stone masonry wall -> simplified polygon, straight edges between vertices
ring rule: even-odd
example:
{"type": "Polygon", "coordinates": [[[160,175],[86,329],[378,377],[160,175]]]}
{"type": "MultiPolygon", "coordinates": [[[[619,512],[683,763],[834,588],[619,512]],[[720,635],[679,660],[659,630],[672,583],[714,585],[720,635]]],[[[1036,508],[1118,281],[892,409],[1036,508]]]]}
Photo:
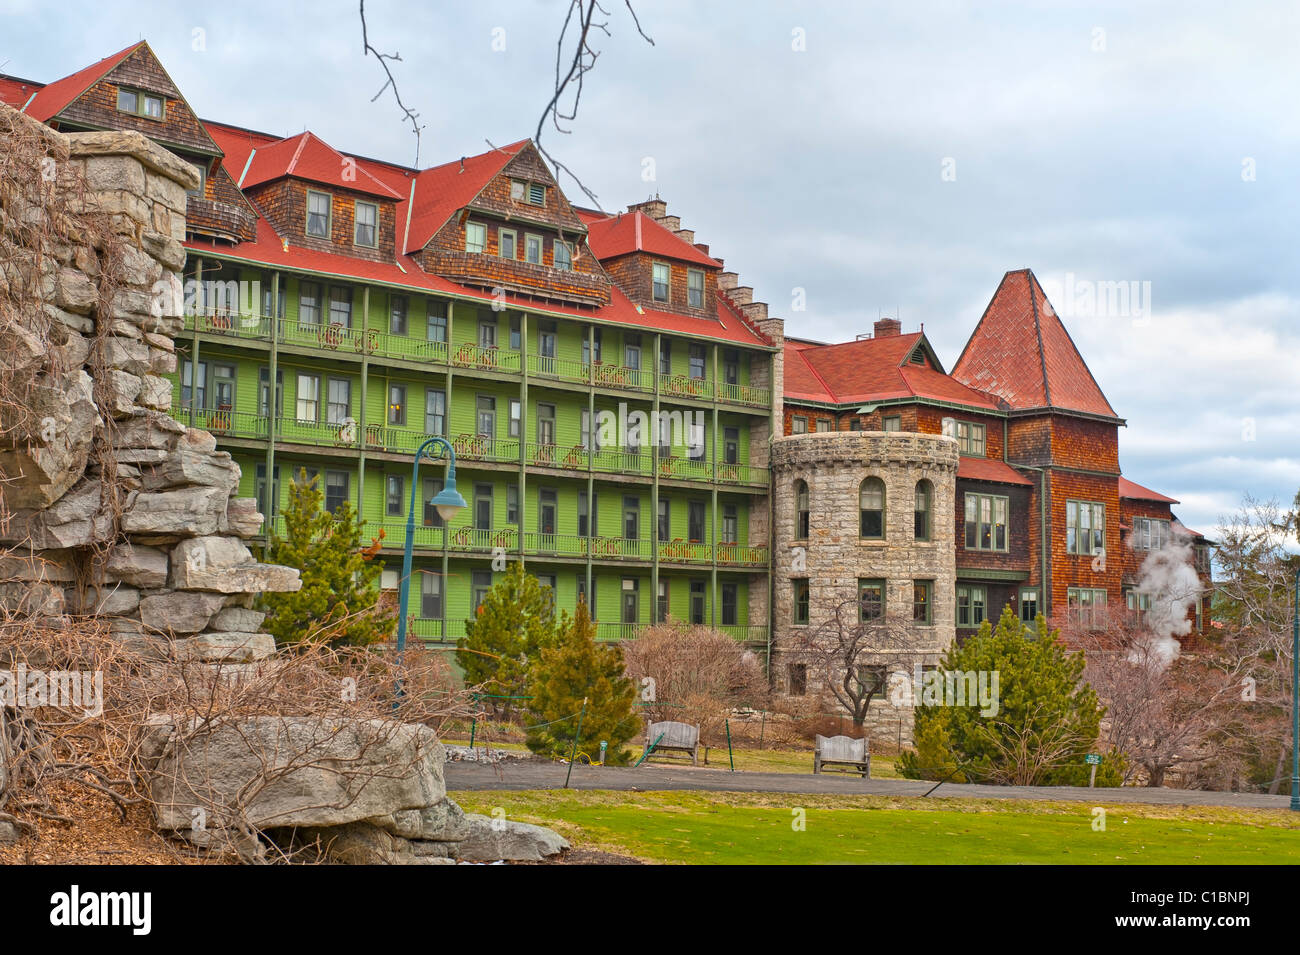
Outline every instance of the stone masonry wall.
{"type": "Polygon", "coordinates": [[[258,632],[264,615],[250,609],[258,593],[298,590],[298,571],[256,562],[242,540],[259,533],[261,518],[253,499],[234,498],[240,470],[209,433],[182,425],[168,414],[172,390],[164,376],[177,369],[173,337],[182,330],[180,276],[184,260],[186,190],[198,184],[192,167],[136,132],[55,133],[0,104],[0,155],[35,146],[42,174],[12,165],[0,221],[0,353],[0,370],[27,394],[32,414],[0,424],[0,603],[7,609],[46,618],[93,613],[108,615],[122,640],[193,659],[250,662],[274,651],[271,636],[258,632]],[[43,215],[73,222],[41,243],[15,224],[39,222],[43,215]]]}

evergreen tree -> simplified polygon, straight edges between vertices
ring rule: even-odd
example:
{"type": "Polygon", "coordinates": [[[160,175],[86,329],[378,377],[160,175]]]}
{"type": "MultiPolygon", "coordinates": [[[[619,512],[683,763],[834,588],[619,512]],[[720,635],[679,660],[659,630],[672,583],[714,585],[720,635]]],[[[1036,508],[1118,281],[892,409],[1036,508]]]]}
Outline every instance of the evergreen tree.
{"type": "Polygon", "coordinates": [[[261,598],[268,613],[264,626],[280,646],[325,640],[333,647],[367,645],[392,638],[396,623],[396,613],[379,608],[381,564],[374,559],[378,542],[362,545],[363,522],[356,520],[350,502],[344,502],[333,515],[324,509],[318,476],[308,479],[304,469],[291,484],[284,513],[286,536],[273,535],[268,556],[270,562],[299,569],[302,585],[298,592],[266,594],[261,598]]]}
{"type": "MultiPolygon", "coordinates": [[[[908,777],[1031,785],[1087,785],[1090,770],[1083,758],[1096,747],[1104,710],[1092,688],[1083,680],[1084,657],[1068,651],[1040,614],[1031,633],[1008,605],[994,629],[986,619],[976,635],[948,651],[940,667],[940,673],[998,674],[997,713],[982,714],[980,705],[953,705],[918,699],[914,712],[916,751],[902,756],[899,769],[908,777]]],[[[1108,756],[1098,768],[1097,785],[1119,785],[1122,778],[1117,756],[1108,756]]]]}
{"type": "MultiPolygon", "coordinates": [[[[521,562],[513,561],[483,599],[474,618],[466,623],[466,636],[458,640],[457,658],[468,686],[485,686],[486,692],[507,696],[524,694],[529,671],[543,648],[552,644],[555,638],[554,595],[534,577],[526,573],[521,562]]],[[[509,707],[493,706],[498,712],[509,707]]]]}
{"type": "Polygon", "coordinates": [[[530,677],[529,720],[538,727],[528,732],[527,747],[537,754],[568,757],[573,748],[579,713],[583,714],[576,748],[594,761],[599,759],[599,742],[607,741],[606,763],[624,765],[632,753],[623,746],[641,730],[640,718],[632,711],[636,693],[634,683],[625,676],[622,655],[616,647],[599,645],[585,602],[580,602],[574,616],[563,615],[556,644],[543,649],[530,677]]]}

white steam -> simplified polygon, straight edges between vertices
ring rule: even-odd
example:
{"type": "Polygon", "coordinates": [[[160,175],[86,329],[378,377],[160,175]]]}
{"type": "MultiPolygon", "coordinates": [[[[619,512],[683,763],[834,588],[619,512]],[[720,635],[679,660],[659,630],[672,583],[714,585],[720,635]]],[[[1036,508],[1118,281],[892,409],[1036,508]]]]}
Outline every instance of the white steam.
{"type": "Polygon", "coordinates": [[[1181,646],[1177,638],[1188,633],[1193,625],[1189,615],[1195,608],[1202,594],[1202,585],[1194,566],[1191,538],[1185,534],[1175,532],[1164,546],[1148,554],[1140,568],[1137,590],[1150,596],[1150,608],[1143,620],[1149,633],[1146,645],[1134,651],[1130,658],[1136,662],[1143,657],[1162,671],[1179,656],[1181,646]]]}

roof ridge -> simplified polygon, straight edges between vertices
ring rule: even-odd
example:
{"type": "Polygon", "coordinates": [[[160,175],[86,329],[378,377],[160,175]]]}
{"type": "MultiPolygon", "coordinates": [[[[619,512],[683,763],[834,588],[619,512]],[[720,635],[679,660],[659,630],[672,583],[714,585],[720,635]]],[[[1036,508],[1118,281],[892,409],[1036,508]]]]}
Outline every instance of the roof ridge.
{"type": "Polygon", "coordinates": [[[1034,317],[1035,332],[1037,338],[1045,401],[1048,408],[1052,407],[1050,384],[1047,371],[1046,354],[1043,342],[1041,324],[1034,288],[1037,281],[1031,270],[1026,269],[1027,277],[1027,288],[1034,317]]]}

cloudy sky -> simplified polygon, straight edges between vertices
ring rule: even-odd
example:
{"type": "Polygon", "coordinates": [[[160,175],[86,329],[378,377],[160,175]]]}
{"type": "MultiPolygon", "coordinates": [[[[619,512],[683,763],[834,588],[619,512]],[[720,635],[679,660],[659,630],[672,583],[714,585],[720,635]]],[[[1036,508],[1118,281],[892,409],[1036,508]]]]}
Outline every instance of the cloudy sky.
{"type": "MultiPolygon", "coordinates": [[[[1130,478],[1181,499],[1181,519],[1209,533],[1246,493],[1289,501],[1300,487],[1300,280],[1297,254],[1300,60],[1294,53],[1300,6],[1282,3],[969,3],[910,0],[864,4],[640,0],[635,5],[653,46],[641,40],[621,0],[607,0],[609,30],[570,135],[545,132],[544,141],[611,210],[656,193],[787,322],[787,333],[824,340],[848,339],[882,315],[899,315],[906,331],[921,324],[950,368],[1005,270],[1031,267],[1042,280],[1099,383],[1129,427],[1121,431],[1121,464],[1130,478]],[[1134,294],[1097,305],[1088,292],[1121,281],[1134,294]],[[794,311],[795,289],[805,290],[806,309],[794,311]]],[[[49,82],[144,37],[201,116],[286,135],[309,129],[345,152],[413,163],[414,139],[385,93],[378,64],[363,57],[356,3],[94,3],[0,0],[0,72],[49,82]]],[[[402,57],[394,66],[403,96],[424,122],[420,164],[432,165],[532,135],[552,85],[563,2],[423,3],[369,0],[371,42],[402,57]]]]}

